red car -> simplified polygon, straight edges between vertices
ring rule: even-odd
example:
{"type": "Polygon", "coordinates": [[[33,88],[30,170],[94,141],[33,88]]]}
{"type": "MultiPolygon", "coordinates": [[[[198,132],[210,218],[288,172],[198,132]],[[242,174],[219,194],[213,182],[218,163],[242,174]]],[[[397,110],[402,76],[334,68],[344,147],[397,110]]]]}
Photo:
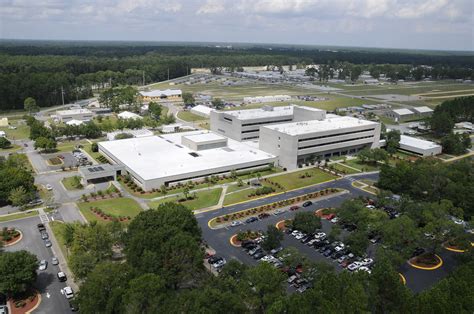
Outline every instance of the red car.
{"type": "Polygon", "coordinates": [[[291,206],[289,209],[292,211],[298,210],[300,207],[296,205],[295,206],[291,206]]]}
{"type": "Polygon", "coordinates": [[[337,216],[333,213],[330,214],[325,217],[327,220],[331,220],[337,216]]]}

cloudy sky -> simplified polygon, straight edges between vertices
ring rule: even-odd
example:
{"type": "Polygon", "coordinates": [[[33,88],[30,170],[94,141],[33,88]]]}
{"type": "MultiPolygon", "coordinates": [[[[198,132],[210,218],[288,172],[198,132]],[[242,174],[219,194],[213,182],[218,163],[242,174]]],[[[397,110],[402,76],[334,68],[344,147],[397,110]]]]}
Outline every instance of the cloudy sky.
{"type": "Polygon", "coordinates": [[[160,41],[197,41],[302,44],[404,48],[455,50],[474,50],[474,0],[0,0],[0,38],[35,39],[117,40],[160,41]]]}

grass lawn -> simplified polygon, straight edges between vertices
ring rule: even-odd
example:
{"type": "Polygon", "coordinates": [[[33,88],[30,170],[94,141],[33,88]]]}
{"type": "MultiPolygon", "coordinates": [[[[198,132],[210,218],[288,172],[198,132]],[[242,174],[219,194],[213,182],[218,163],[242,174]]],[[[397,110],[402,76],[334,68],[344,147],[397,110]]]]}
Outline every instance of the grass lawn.
{"type": "Polygon", "coordinates": [[[109,199],[95,201],[85,202],[78,202],[77,205],[82,213],[89,222],[93,221],[97,221],[100,223],[107,223],[98,217],[90,211],[90,207],[97,207],[101,209],[104,213],[115,216],[129,216],[133,218],[139,214],[143,210],[140,206],[135,200],[128,198],[115,198],[109,199]]]}
{"type": "Polygon", "coordinates": [[[26,125],[24,121],[20,120],[11,120],[10,118],[9,122],[11,126],[15,126],[17,128],[15,129],[10,129],[7,127],[0,127],[0,130],[5,132],[8,139],[13,140],[25,139],[29,138],[30,127],[26,125]]]}
{"type": "Polygon", "coordinates": [[[249,194],[253,193],[256,190],[252,188],[253,189],[242,189],[230,194],[226,194],[224,201],[224,205],[227,205],[245,201],[247,201],[262,197],[265,197],[265,195],[256,196],[249,197],[249,194]]]}
{"type": "Polygon", "coordinates": [[[364,163],[362,163],[358,160],[356,159],[352,159],[354,160],[347,160],[343,163],[351,167],[358,169],[363,172],[367,172],[379,170],[379,167],[376,165],[364,163]]]}
{"type": "Polygon", "coordinates": [[[99,162],[98,159],[101,155],[102,156],[99,152],[92,152],[91,148],[92,144],[88,143],[87,143],[82,146],[84,146],[83,150],[89,154],[92,158],[99,162]]]}
{"type": "Polygon", "coordinates": [[[39,185],[38,183],[37,187],[40,198],[45,201],[53,198],[53,193],[52,191],[48,191],[43,185],[39,185]]]}
{"type": "MultiPolygon", "coordinates": [[[[222,188],[217,188],[213,189],[203,191],[196,192],[197,198],[192,200],[188,200],[180,203],[181,204],[192,210],[204,208],[216,205],[218,203],[220,196],[222,192],[222,188]]],[[[177,202],[178,197],[174,196],[170,196],[159,200],[150,202],[148,205],[152,208],[156,208],[161,204],[167,202],[177,202]]],[[[183,195],[178,195],[180,199],[183,195]]],[[[192,191],[190,194],[193,195],[192,191]]]]}
{"type": "Polygon", "coordinates": [[[66,224],[57,221],[53,221],[49,223],[49,225],[53,232],[55,237],[59,244],[61,251],[66,259],[68,256],[68,251],[65,244],[64,236],[65,228],[66,224]]]}
{"type": "Polygon", "coordinates": [[[362,171],[358,171],[354,169],[344,166],[344,164],[342,163],[334,163],[330,165],[335,168],[337,170],[346,174],[352,174],[359,173],[362,171]]]}
{"type": "Polygon", "coordinates": [[[9,221],[20,219],[34,216],[38,215],[38,211],[37,210],[33,210],[28,212],[23,212],[19,213],[11,214],[0,216],[0,222],[4,222],[9,221]]]}
{"type": "Polygon", "coordinates": [[[177,117],[185,121],[191,122],[196,121],[206,120],[206,118],[200,116],[192,113],[189,111],[179,111],[177,117]]]}
{"type": "Polygon", "coordinates": [[[315,168],[312,168],[294,172],[268,178],[272,181],[281,184],[286,191],[299,188],[323,182],[337,178],[337,177],[331,174],[327,173],[315,168]],[[304,174],[308,173],[312,176],[304,178],[299,177],[304,174]]]}
{"type": "Polygon", "coordinates": [[[89,143],[85,141],[65,141],[67,142],[62,142],[58,143],[56,150],[59,152],[72,152],[73,149],[74,151],[75,146],[80,145],[85,145],[89,143]]]}
{"type": "Polygon", "coordinates": [[[249,187],[248,185],[244,183],[244,185],[240,186],[239,186],[236,184],[230,185],[228,186],[226,194],[248,188],[249,187]]]}
{"type": "Polygon", "coordinates": [[[0,152],[14,152],[19,150],[23,148],[22,147],[18,145],[14,144],[11,144],[9,148],[1,149],[0,148],[0,152]]]}
{"type": "Polygon", "coordinates": [[[81,185],[77,186],[76,183],[78,182],[74,179],[74,175],[73,177],[67,177],[65,178],[61,181],[64,186],[67,190],[74,190],[83,189],[83,186],[81,185]]]}

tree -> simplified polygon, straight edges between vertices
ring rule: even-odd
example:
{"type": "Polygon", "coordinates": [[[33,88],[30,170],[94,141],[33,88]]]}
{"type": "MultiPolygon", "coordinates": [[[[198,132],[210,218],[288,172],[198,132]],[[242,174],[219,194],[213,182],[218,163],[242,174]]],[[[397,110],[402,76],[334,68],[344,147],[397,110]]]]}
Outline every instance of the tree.
{"type": "Polygon", "coordinates": [[[169,297],[169,295],[165,285],[165,281],[157,275],[148,273],[139,276],[131,280],[128,285],[128,289],[125,291],[123,299],[123,308],[126,313],[158,313],[169,297]]]}
{"type": "Polygon", "coordinates": [[[441,144],[443,148],[443,152],[448,154],[452,154],[459,155],[465,153],[467,149],[471,147],[471,140],[468,134],[455,134],[451,132],[450,133],[441,138],[441,144]]]}
{"type": "Polygon", "coordinates": [[[91,151],[93,152],[97,152],[99,151],[98,146],[99,145],[95,142],[94,141],[91,145],[91,151]]]}
{"type": "Polygon", "coordinates": [[[30,114],[39,110],[39,108],[37,104],[35,99],[31,97],[29,97],[24,100],[24,109],[30,114]]]}
{"type": "Polygon", "coordinates": [[[11,147],[11,143],[8,139],[4,137],[0,137],[0,148],[2,149],[6,149],[11,147]]]}
{"type": "Polygon", "coordinates": [[[267,251],[269,251],[276,248],[280,246],[281,242],[283,239],[283,232],[281,231],[273,225],[269,225],[267,229],[266,236],[266,237],[263,243],[262,242],[262,247],[267,251]]]}
{"type": "Polygon", "coordinates": [[[153,117],[153,118],[158,119],[160,119],[162,113],[163,107],[163,106],[155,102],[150,102],[148,105],[148,110],[153,117]]]}
{"type": "Polygon", "coordinates": [[[448,113],[443,111],[444,112],[437,113],[436,111],[428,121],[431,128],[437,136],[441,136],[450,133],[454,126],[454,123],[451,117],[448,113]]]}
{"type": "Polygon", "coordinates": [[[223,103],[222,99],[218,98],[213,98],[211,102],[213,107],[218,110],[220,110],[224,108],[224,101],[223,103]]]}
{"type": "Polygon", "coordinates": [[[23,251],[7,252],[0,253],[0,279],[0,292],[4,293],[11,296],[24,292],[32,286],[36,280],[37,276],[38,261],[36,256],[26,251],[22,250],[23,251]]]}
{"type": "Polygon", "coordinates": [[[24,186],[18,186],[11,191],[8,199],[11,203],[14,206],[18,206],[20,207],[26,205],[33,197],[32,193],[26,190],[24,186]]]}
{"type": "Polygon", "coordinates": [[[124,132],[125,133],[120,133],[115,136],[115,140],[127,139],[135,137],[132,134],[124,132]]]}
{"type": "Polygon", "coordinates": [[[352,252],[357,255],[361,256],[366,254],[366,251],[369,244],[368,235],[366,231],[365,230],[361,230],[361,228],[358,228],[358,229],[351,233],[346,239],[346,243],[350,248],[351,252],[352,252]]]}
{"type": "Polygon", "coordinates": [[[387,152],[391,155],[395,153],[399,147],[400,137],[400,132],[397,130],[392,130],[388,132],[387,132],[385,136],[386,138],[386,148],[387,152]]]}
{"type": "Polygon", "coordinates": [[[350,74],[351,81],[357,81],[359,77],[362,73],[362,68],[359,66],[353,66],[351,71],[350,74]]]}
{"type": "Polygon", "coordinates": [[[331,231],[328,236],[329,240],[332,242],[339,238],[339,237],[341,234],[342,230],[341,226],[336,224],[337,225],[333,225],[331,231]]]}
{"type": "Polygon", "coordinates": [[[128,282],[132,279],[133,271],[127,263],[116,263],[108,262],[99,264],[91,270],[89,275],[82,285],[77,299],[81,312],[88,313],[94,313],[98,311],[105,313],[118,313],[123,312],[122,296],[128,287],[128,282]]]}
{"type": "Polygon", "coordinates": [[[396,220],[390,220],[383,224],[381,231],[382,237],[385,245],[398,252],[402,254],[406,258],[408,258],[415,248],[418,241],[420,237],[419,231],[414,220],[407,215],[403,215],[396,220]]]}
{"type": "Polygon", "coordinates": [[[315,215],[314,213],[310,212],[298,212],[295,216],[293,222],[293,228],[301,231],[308,234],[311,233],[315,232],[316,229],[321,228],[321,222],[320,218],[315,215]]]}
{"type": "Polygon", "coordinates": [[[240,289],[243,298],[249,306],[251,311],[258,313],[265,313],[268,308],[275,302],[281,299],[285,294],[285,279],[284,274],[267,263],[261,263],[254,267],[250,268],[245,272],[243,280],[241,282],[240,289]]]}
{"type": "Polygon", "coordinates": [[[53,138],[39,137],[35,139],[34,148],[36,149],[41,148],[45,151],[50,151],[56,148],[57,147],[57,143],[53,138]]]}
{"type": "Polygon", "coordinates": [[[185,105],[195,104],[195,99],[192,93],[188,92],[184,92],[182,95],[182,98],[185,105]]]}
{"type": "Polygon", "coordinates": [[[189,187],[187,186],[185,186],[183,190],[183,194],[185,199],[188,199],[190,191],[189,187]]]}

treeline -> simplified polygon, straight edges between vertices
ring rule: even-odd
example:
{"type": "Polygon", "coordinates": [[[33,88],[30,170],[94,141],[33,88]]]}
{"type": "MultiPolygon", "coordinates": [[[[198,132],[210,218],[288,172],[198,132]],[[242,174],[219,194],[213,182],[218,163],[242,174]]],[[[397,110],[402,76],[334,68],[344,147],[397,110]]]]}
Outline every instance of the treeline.
{"type": "Polygon", "coordinates": [[[77,300],[81,312],[89,313],[286,313],[425,313],[472,312],[474,306],[472,297],[473,266],[471,257],[450,276],[440,282],[431,289],[417,295],[412,294],[401,282],[398,272],[394,269],[389,258],[383,255],[379,256],[370,276],[363,272],[353,273],[345,271],[338,273],[327,263],[312,263],[294,249],[290,258],[285,259],[289,266],[303,263],[304,273],[313,284],[313,288],[303,293],[287,294],[287,275],[264,261],[253,268],[235,261],[229,261],[217,278],[204,269],[203,260],[204,253],[200,230],[195,218],[189,210],[180,204],[164,203],[156,210],[143,211],[131,222],[127,230],[121,230],[117,223],[115,232],[111,226],[109,231],[123,234],[98,237],[95,229],[107,229],[96,225],[72,228],[73,232],[66,232],[70,240],[65,243],[75,255],[71,262],[72,269],[83,281],[77,300]],[[110,245],[114,240],[123,242],[125,257],[123,262],[112,262],[110,245]]]}
{"type": "Polygon", "coordinates": [[[400,162],[394,167],[384,165],[381,170],[379,180],[377,184],[379,188],[392,191],[393,193],[406,195],[415,200],[429,202],[441,202],[441,200],[448,200],[452,202],[454,206],[460,208],[465,219],[472,219],[474,216],[474,162],[471,160],[462,161],[450,164],[432,160],[426,160],[420,159],[414,163],[400,162]]]}
{"type": "MultiPolygon", "coordinates": [[[[92,96],[93,90],[121,85],[163,81],[168,78],[175,78],[188,74],[191,68],[200,67],[219,67],[238,68],[244,66],[254,66],[296,64],[333,64],[337,62],[356,64],[398,64],[419,65],[423,64],[435,66],[436,72],[435,78],[465,78],[472,77],[473,60],[471,56],[461,55],[442,55],[376,51],[331,51],[315,49],[281,48],[270,50],[266,48],[251,48],[221,49],[210,47],[176,46],[157,46],[147,45],[139,46],[112,44],[105,45],[82,44],[61,45],[45,44],[25,45],[17,44],[0,46],[0,110],[23,108],[23,101],[28,97],[34,97],[40,107],[57,105],[61,104],[63,95],[66,103],[92,96]]],[[[404,78],[404,71],[395,71],[397,78],[404,78]]]]}

